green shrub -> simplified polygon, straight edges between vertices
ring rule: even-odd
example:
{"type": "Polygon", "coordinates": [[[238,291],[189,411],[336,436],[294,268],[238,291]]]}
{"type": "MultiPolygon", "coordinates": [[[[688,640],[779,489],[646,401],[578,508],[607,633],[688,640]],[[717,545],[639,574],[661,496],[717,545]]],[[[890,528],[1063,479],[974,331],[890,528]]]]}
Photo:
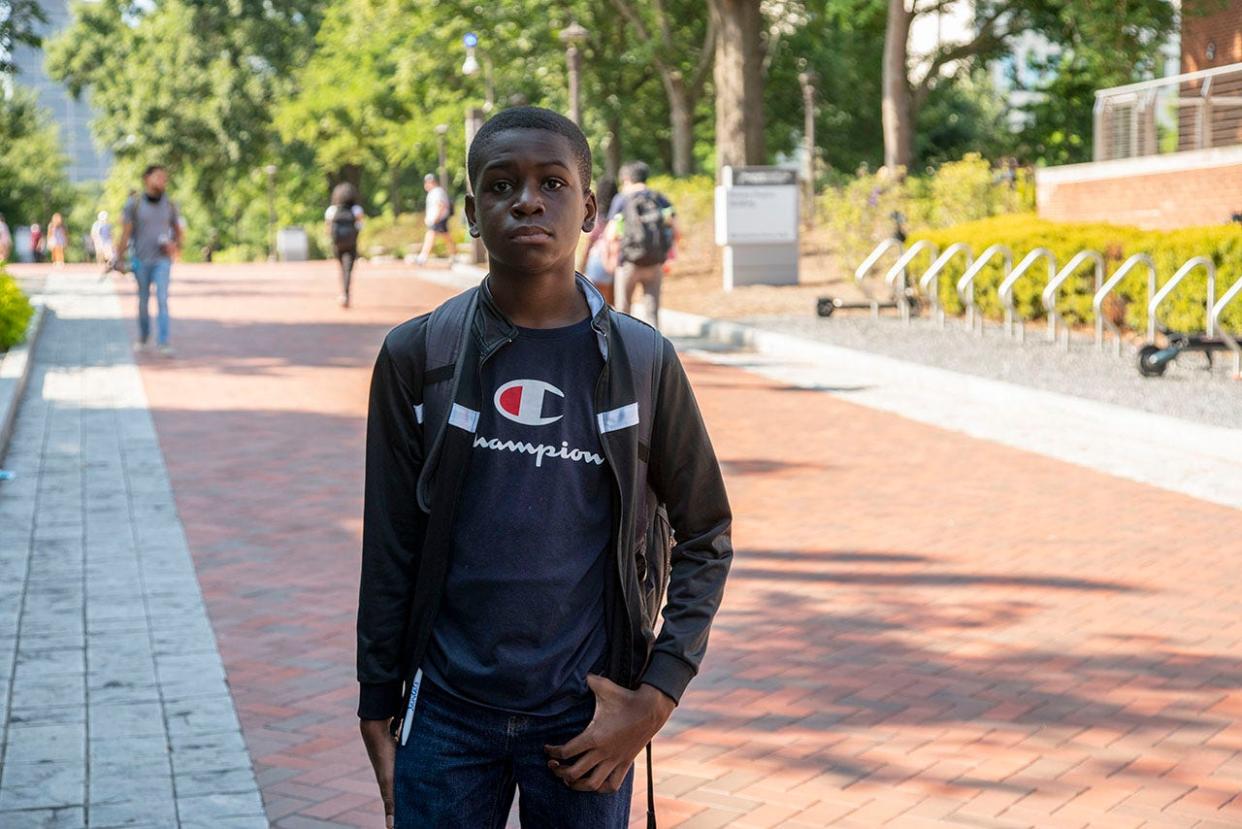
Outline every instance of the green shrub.
{"type": "MultiPolygon", "coordinates": [[[[1209,256],[1216,265],[1217,298],[1242,275],[1242,226],[1233,225],[1200,227],[1164,232],[1098,223],[1061,223],[1044,220],[1027,213],[998,217],[912,234],[909,242],[927,238],[942,249],[955,242],[966,242],[977,256],[994,243],[1005,245],[1012,251],[1015,265],[1035,247],[1047,247],[1062,266],[1080,250],[1092,249],[1106,256],[1105,281],[1127,257],[1137,253],[1147,253],[1156,265],[1158,287],[1164,284],[1186,260],[1199,255],[1209,256]]],[[[1160,308],[1161,321],[1172,330],[1203,331],[1206,324],[1207,279],[1203,269],[1195,269],[1179,285],[1160,308]]],[[[1093,324],[1092,299],[1095,289],[1092,264],[1087,263],[1061,287],[1057,309],[1067,320],[1093,324]]],[[[1145,267],[1132,270],[1115,291],[1125,302],[1125,323],[1137,330],[1145,330],[1147,322],[1148,276],[1145,267]]],[[[1019,316],[1029,319],[1046,316],[1039,297],[1047,283],[1047,267],[1039,262],[1014,287],[1014,303],[1019,316]]],[[[975,303],[986,316],[1000,317],[1004,311],[996,290],[1004,277],[999,256],[975,278],[975,303]]],[[[956,313],[963,309],[954,286],[966,268],[960,257],[942,271],[939,283],[940,300],[948,311],[956,313]]],[[[1221,323],[1231,330],[1242,329],[1242,299],[1225,310],[1221,323]]],[[[921,271],[912,270],[912,282],[921,271]]]]}
{"type": "Polygon", "coordinates": [[[907,232],[925,231],[999,215],[1028,212],[1034,209],[1034,184],[1028,170],[1017,170],[1011,182],[980,155],[972,153],[957,161],[945,163],[927,176],[894,176],[884,167],[874,173],[863,171],[817,196],[817,218],[829,229],[842,266],[851,272],[882,239],[893,236],[895,212],[903,215],[907,232]]]}
{"type": "Polygon", "coordinates": [[[16,282],[7,272],[0,268],[0,352],[18,344],[24,339],[26,330],[34,310],[26,296],[21,291],[16,282]]]}

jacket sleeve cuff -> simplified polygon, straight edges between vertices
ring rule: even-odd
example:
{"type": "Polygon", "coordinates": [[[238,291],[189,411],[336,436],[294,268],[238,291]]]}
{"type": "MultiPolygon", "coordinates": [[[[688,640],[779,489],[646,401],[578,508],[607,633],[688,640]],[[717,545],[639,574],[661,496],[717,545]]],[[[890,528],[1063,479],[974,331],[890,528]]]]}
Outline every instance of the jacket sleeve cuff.
{"type": "Polygon", "coordinates": [[[402,681],[396,680],[391,682],[377,683],[360,683],[360,698],[358,710],[358,718],[368,720],[383,720],[396,716],[400,710],[402,694],[402,681]]]}
{"type": "Polygon", "coordinates": [[[695,669],[684,661],[675,656],[659,651],[655,651],[641,680],[642,684],[650,685],[665,694],[678,703],[687,686],[696,673],[695,669]]]}

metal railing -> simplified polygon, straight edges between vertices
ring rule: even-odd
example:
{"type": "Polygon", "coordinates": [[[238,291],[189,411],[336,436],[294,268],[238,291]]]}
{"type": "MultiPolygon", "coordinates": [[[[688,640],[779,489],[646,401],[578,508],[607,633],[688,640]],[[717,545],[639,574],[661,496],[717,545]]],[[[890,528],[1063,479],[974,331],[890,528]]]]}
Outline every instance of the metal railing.
{"type": "Polygon", "coordinates": [[[872,318],[879,318],[879,301],[867,288],[864,281],[881,257],[890,250],[897,249],[899,256],[903,249],[903,244],[895,238],[890,237],[880,242],[855,271],[855,282],[862,291],[871,305],[872,318]]]}
{"type": "Polygon", "coordinates": [[[1234,354],[1234,379],[1242,379],[1242,348],[1235,337],[1229,332],[1220,326],[1220,317],[1226,307],[1242,290],[1242,277],[1239,277],[1217,302],[1212,306],[1209,316],[1209,322],[1214,330],[1219,330],[1219,334],[1224,343],[1234,354]]]}
{"type": "Polygon", "coordinates": [[[928,297],[930,304],[936,313],[939,327],[944,328],[945,316],[943,307],[939,300],[939,284],[938,275],[957,254],[964,254],[967,270],[973,263],[973,252],[969,245],[959,242],[951,245],[940,254],[919,279],[918,283],[921,293],[928,297]]]}
{"type": "MultiPolygon", "coordinates": [[[[1038,247],[1031,251],[1027,255],[1010,273],[999,286],[998,294],[1004,307],[1004,323],[1006,334],[1014,337],[1014,323],[1015,311],[1013,301],[1013,288],[1017,281],[1041,258],[1046,261],[1049,282],[1056,277],[1057,261],[1055,255],[1045,247],[1038,247]]],[[[1020,323],[1017,327],[1019,341],[1025,341],[1025,326],[1020,323]]]]}
{"type": "Polygon", "coordinates": [[[1097,348],[1102,348],[1104,340],[1104,326],[1108,327],[1115,337],[1116,353],[1120,357],[1122,345],[1121,330],[1102,313],[1102,303],[1109,293],[1135,268],[1141,265],[1148,269],[1148,296],[1155,295],[1157,274],[1155,265],[1149,255],[1140,253],[1130,256],[1093,296],[1092,304],[1095,323],[1095,340],[1097,348]]]}
{"type": "Polygon", "coordinates": [[[1149,293],[1148,314],[1148,341],[1154,341],[1157,331],[1157,314],[1159,306],[1186,275],[1198,268],[1203,267],[1207,274],[1206,327],[1206,333],[1209,337],[1213,335],[1215,326],[1211,316],[1214,302],[1216,271],[1215,264],[1209,257],[1197,256],[1185,262],[1165,285],[1156,293],[1149,293]]]}
{"type": "MultiPolygon", "coordinates": [[[[1078,252],[1056,275],[1051,278],[1041,295],[1041,301],[1047,313],[1048,319],[1047,341],[1055,342],[1057,338],[1057,327],[1061,320],[1056,307],[1057,292],[1062,284],[1086,261],[1092,261],[1094,265],[1094,292],[1100,291],[1106,261],[1101,253],[1089,249],[1078,252]]],[[[1065,326],[1064,348],[1068,350],[1070,342],[1069,327],[1065,326]]]]}
{"type": "Polygon", "coordinates": [[[907,269],[911,261],[920,253],[929,252],[930,256],[934,261],[939,252],[938,246],[928,240],[919,240],[903,252],[885,275],[885,283],[892,288],[901,319],[908,324],[911,317],[909,296],[907,295],[908,285],[907,269]],[[894,285],[899,279],[900,285],[894,285]]]}
{"type": "Polygon", "coordinates": [[[956,287],[959,296],[967,307],[967,326],[969,330],[975,330],[975,321],[978,316],[978,334],[983,334],[983,321],[982,316],[977,314],[975,302],[974,280],[982,270],[995,255],[1002,255],[1004,264],[1004,272],[1007,277],[1013,266],[1013,253],[1007,246],[1000,244],[994,244],[983,251],[977,259],[970,265],[959,280],[956,287]]]}
{"type": "Polygon", "coordinates": [[[1093,118],[1093,158],[1097,161],[1143,156],[1242,144],[1242,62],[1224,66],[1096,91],[1093,118]]]}

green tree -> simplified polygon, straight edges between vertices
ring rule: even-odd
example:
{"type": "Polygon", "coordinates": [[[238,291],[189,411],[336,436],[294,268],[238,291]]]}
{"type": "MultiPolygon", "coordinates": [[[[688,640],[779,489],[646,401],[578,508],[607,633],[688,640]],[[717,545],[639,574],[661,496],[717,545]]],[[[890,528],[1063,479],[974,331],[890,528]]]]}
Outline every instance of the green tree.
{"type": "Polygon", "coordinates": [[[18,89],[10,97],[0,96],[0,211],[10,226],[47,222],[52,213],[58,211],[67,212],[74,196],[66,175],[67,161],[60,149],[57,130],[45,111],[38,107],[33,93],[18,89]]]}
{"type": "Polygon", "coordinates": [[[281,145],[270,112],[289,89],[288,71],[308,58],[320,15],[315,0],[155,0],[101,0],[75,4],[73,24],[47,44],[49,72],[76,93],[89,89],[97,116],[92,127],[98,141],[112,150],[117,163],[107,191],[113,201],[138,184],[137,174],[147,163],[167,163],[174,176],[173,191],[189,221],[191,238],[200,241],[218,231],[227,243],[266,238],[266,220],[241,222],[256,201],[263,201],[266,181],[259,171],[269,162],[282,161],[290,149],[281,145]]]}
{"type": "Polygon", "coordinates": [[[37,33],[38,24],[46,22],[46,16],[36,0],[0,0],[0,75],[13,73],[15,69],[11,59],[15,46],[19,45],[38,46],[41,40],[37,33]]]}

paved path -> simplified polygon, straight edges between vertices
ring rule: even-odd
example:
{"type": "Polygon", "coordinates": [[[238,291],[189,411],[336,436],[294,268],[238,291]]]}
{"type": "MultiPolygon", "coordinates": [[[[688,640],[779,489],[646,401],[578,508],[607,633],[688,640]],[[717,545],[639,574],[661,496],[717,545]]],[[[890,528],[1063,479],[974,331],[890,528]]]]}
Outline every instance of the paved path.
{"type": "Polygon", "coordinates": [[[79,277],[57,275],[48,281],[49,316],[5,467],[16,472],[16,479],[0,484],[0,807],[0,827],[27,827],[264,827],[267,823],[192,564],[115,296],[92,275],[79,277]]]}
{"type": "MultiPolygon", "coordinates": [[[[725,465],[737,517],[737,563],[704,670],[655,747],[661,825],[758,827],[1099,826],[1238,827],[1242,819],[1242,514],[1224,507],[915,421],[734,367],[693,360],[689,370],[725,465]]],[[[352,625],[356,597],[362,438],[369,364],[386,327],[438,302],[449,290],[363,266],[355,309],[336,309],[329,265],[275,268],[180,268],[174,280],[176,361],[143,361],[143,377],[194,558],[270,819],[279,827],[374,826],[378,805],[353,720],[352,625]]]]}

